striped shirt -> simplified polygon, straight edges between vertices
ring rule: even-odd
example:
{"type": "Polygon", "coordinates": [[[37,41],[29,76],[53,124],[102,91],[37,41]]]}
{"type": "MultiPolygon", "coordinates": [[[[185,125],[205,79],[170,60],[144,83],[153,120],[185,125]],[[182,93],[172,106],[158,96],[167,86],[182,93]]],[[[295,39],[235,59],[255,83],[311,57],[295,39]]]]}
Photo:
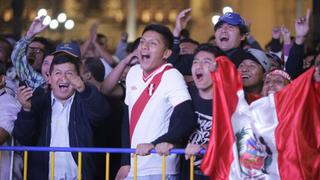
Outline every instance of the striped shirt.
{"type": "Polygon", "coordinates": [[[35,89],[39,86],[45,83],[45,80],[41,74],[34,70],[32,66],[27,62],[27,59],[25,55],[27,46],[31,43],[31,39],[27,39],[23,36],[16,44],[11,56],[11,60],[14,67],[20,80],[25,81],[27,81],[29,87],[35,89]]]}

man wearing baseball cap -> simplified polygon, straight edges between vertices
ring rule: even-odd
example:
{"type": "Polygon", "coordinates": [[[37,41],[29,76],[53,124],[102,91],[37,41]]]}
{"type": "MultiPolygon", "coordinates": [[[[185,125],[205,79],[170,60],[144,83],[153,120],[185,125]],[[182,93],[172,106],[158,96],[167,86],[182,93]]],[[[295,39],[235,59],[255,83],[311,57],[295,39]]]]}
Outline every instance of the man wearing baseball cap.
{"type": "Polygon", "coordinates": [[[61,53],[65,53],[72,56],[76,58],[80,58],[81,56],[80,47],[78,43],[74,42],[67,42],[65,43],[61,43],[58,45],[57,46],[55,52],[53,52],[53,55],[56,55],[61,53]]]}
{"type": "Polygon", "coordinates": [[[246,40],[246,35],[249,31],[247,26],[244,20],[239,14],[231,12],[229,12],[220,17],[216,25],[214,26],[216,41],[217,46],[232,60],[237,67],[238,67],[241,62],[236,61],[233,54],[237,51],[242,51],[241,47],[241,43],[246,40]]]}
{"type": "Polygon", "coordinates": [[[239,51],[235,53],[236,61],[241,62],[239,65],[238,70],[240,72],[244,89],[245,93],[245,97],[247,101],[249,104],[254,101],[260,98],[261,98],[261,93],[263,85],[264,75],[269,72],[270,67],[270,63],[267,57],[264,52],[259,50],[250,48],[246,51],[239,51]]]}
{"type": "Polygon", "coordinates": [[[11,57],[12,63],[16,70],[18,76],[21,81],[25,81],[29,87],[31,87],[34,91],[38,87],[47,87],[48,76],[51,63],[54,56],[55,55],[62,53],[68,54],[79,59],[81,58],[80,48],[78,44],[73,42],[69,43],[62,43],[57,46],[55,51],[51,55],[50,53],[46,56],[45,56],[43,61],[41,65],[41,73],[37,72],[25,59],[24,61],[24,56],[28,43],[32,41],[35,37],[37,35],[46,29],[48,25],[43,25],[42,22],[45,16],[34,19],[27,32],[25,36],[18,42],[13,51],[11,57]]]}

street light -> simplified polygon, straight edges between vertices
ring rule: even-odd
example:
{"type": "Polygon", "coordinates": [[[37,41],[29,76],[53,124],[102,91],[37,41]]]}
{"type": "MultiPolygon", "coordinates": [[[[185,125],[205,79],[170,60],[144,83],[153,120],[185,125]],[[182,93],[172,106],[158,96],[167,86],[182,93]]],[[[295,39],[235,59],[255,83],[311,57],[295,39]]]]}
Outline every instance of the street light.
{"type": "Polygon", "coordinates": [[[37,15],[39,17],[48,15],[47,14],[47,10],[42,8],[43,9],[38,10],[37,15]]]}
{"type": "Polygon", "coordinates": [[[57,17],[58,22],[61,23],[65,22],[67,19],[67,15],[64,13],[60,13],[57,17]]]}
{"type": "Polygon", "coordinates": [[[223,8],[223,14],[225,14],[229,12],[233,12],[233,9],[231,7],[227,6],[223,8]]]}
{"type": "Polygon", "coordinates": [[[211,22],[215,25],[218,21],[220,17],[219,15],[214,15],[211,20],[213,21],[211,22]]]}
{"type": "Polygon", "coordinates": [[[49,28],[52,30],[56,30],[63,31],[63,26],[66,30],[70,30],[74,28],[75,24],[75,23],[72,19],[68,19],[66,13],[62,12],[58,14],[58,16],[54,19],[48,15],[48,11],[46,9],[42,8],[43,9],[39,9],[37,13],[38,17],[40,17],[45,16],[45,17],[42,23],[44,25],[49,25],[49,28]],[[63,25],[59,27],[59,23],[63,24],[63,25]]]}
{"type": "Polygon", "coordinates": [[[49,25],[51,21],[51,17],[50,16],[46,16],[43,21],[42,24],[45,25],[49,25]]]}
{"type": "Polygon", "coordinates": [[[54,30],[58,28],[59,24],[57,20],[55,19],[54,19],[50,22],[49,27],[50,29],[54,30]]]}
{"type": "Polygon", "coordinates": [[[68,30],[69,30],[73,29],[75,24],[73,20],[70,19],[66,21],[64,25],[64,27],[68,30]]]}

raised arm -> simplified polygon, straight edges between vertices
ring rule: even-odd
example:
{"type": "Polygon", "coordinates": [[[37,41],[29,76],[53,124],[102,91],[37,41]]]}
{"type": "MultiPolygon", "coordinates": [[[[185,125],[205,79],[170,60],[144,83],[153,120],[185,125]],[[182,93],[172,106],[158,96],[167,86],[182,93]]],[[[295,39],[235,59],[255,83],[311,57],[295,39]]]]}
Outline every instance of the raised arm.
{"type": "Polygon", "coordinates": [[[135,58],[133,57],[138,57],[138,51],[137,49],[131,53],[116,66],[111,72],[104,80],[101,86],[101,92],[106,95],[110,95],[110,94],[114,88],[117,84],[118,80],[119,81],[122,74],[125,69],[128,65],[136,63],[137,62],[132,62],[135,58]]]}
{"type": "Polygon", "coordinates": [[[185,9],[180,12],[176,18],[175,29],[174,27],[173,33],[174,37],[179,37],[180,35],[181,30],[186,28],[186,27],[188,23],[191,19],[191,14],[190,16],[191,8],[187,8],[189,9],[185,9]]]}
{"type": "Polygon", "coordinates": [[[102,94],[94,87],[89,85],[85,85],[80,76],[75,74],[71,74],[67,76],[67,78],[70,82],[71,86],[79,93],[79,99],[82,99],[78,102],[83,104],[84,107],[87,111],[87,116],[93,126],[98,126],[102,123],[101,122],[105,120],[110,113],[111,112],[109,103],[106,100],[102,94]]]}
{"type": "Polygon", "coordinates": [[[117,46],[115,54],[120,60],[124,59],[127,55],[126,48],[127,50],[128,43],[127,41],[128,37],[128,33],[126,32],[122,32],[120,41],[119,42],[117,46]]]}
{"type": "Polygon", "coordinates": [[[286,27],[282,26],[281,27],[281,33],[284,41],[283,44],[283,49],[284,61],[286,62],[288,58],[290,50],[292,46],[291,37],[291,33],[286,27]]]}
{"type": "Polygon", "coordinates": [[[16,70],[18,76],[20,80],[26,80],[29,86],[33,88],[34,89],[45,82],[45,80],[40,73],[36,72],[28,62],[25,56],[27,46],[31,43],[32,39],[38,34],[44,30],[47,26],[42,24],[42,22],[44,18],[44,16],[42,16],[42,17],[34,19],[27,32],[25,36],[17,42],[11,56],[11,59],[12,63],[16,70]]]}
{"type": "Polygon", "coordinates": [[[303,64],[304,48],[304,44],[305,38],[309,30],[309,29],[310,9],[308,9],[305,17],[300,17],[296,19],[295,26],[296,35],[295,42],[292,47],[290,51],[288,59],[285,65],[286,70],[293,79],[297,77],[302,73],[303,69],[303,64]]]}
{"type": "Polygon", "coordinates": [[[191,13],[191,8],[189,8],[181,11],[176,18],[176,21],[174,31],[173,29],[174,40],[173,44],[172,53],[168,59],[168,63],[170,63],[174,65],[175,68],[178,64],[179,55],[180,49],[179,45],[180,43],[180,33],[182,29],[186,28],[187,24],[191,19],[190,11],[191,13]]]}

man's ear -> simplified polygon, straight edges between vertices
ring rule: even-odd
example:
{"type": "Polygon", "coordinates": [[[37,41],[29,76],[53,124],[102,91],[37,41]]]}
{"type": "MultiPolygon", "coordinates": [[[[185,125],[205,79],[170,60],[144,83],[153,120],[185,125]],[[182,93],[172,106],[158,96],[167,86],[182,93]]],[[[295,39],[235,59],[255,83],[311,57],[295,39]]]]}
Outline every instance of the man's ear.
{"type": "Polygon", "coordinates": [[[247,35],[246,34],[242,34],[244,35],[241,35],[241,41],[244,41],[245,40],[247,35]]]}
{"type": "Polygon", "coordinates": [[[164,59],[168,59],[172,53],[172,50],[170,49],[166,49],[163,56],[164,59]]]}
{"type": "Polygon", "coordinates": [[[84,75],[84,81],[90,80],[92,77],[92,76],[91,72],[86,72],[84,75]]]}

